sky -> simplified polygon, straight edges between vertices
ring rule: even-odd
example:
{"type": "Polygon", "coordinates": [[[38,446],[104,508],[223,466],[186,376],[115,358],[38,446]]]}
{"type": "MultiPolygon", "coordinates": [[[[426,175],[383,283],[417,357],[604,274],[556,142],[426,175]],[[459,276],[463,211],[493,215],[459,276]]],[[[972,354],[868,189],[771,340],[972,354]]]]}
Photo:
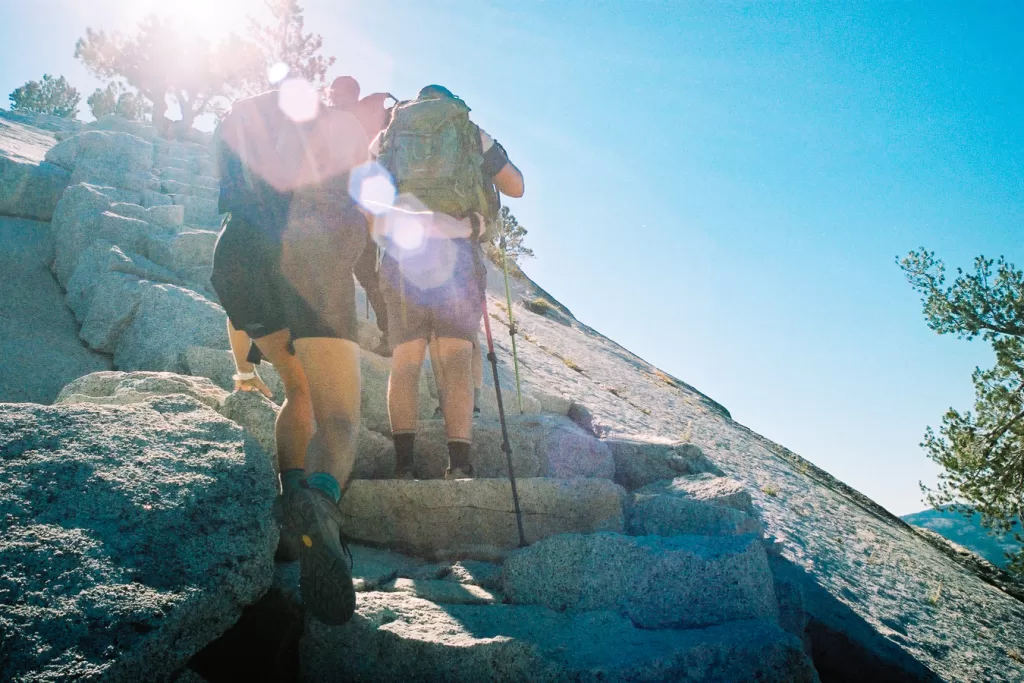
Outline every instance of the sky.
{"type": "MultiPolygon", "coordinates": [[[[736,420],[805,457],[899,515],[923,509],[918,482],[933,483],[937,471],[919,446],[926,425],[938,426],[945,409],[972,407],[971,370],[994,362],[987,345],[938,335],[925,326],[919,297],[904,280],[896,258],[924,245],[953,267],[970,268],[975,255],[1003,256],[1024,267],[1024,42],[1024,5],[1009,3],[602,2],[598,0],[518,1],[303,0],[308,28],[324,36],[324,53],[339,58],[329,75],[355,75],[365,92],[388,91],[406,99],[427,83],[442,83],[467,100],[475,120],[502,143],[527,180],[525,197],[508,201],[537,257],[525,263],[525,271],[583,322],[725,405],[736,420]]],[[[0,93],[48,73],[63,74],[86,95],[99,85],[73,58],[74,43],[86,28],[130,28],[145,12],[169,6],[156,0],[0,0],[0,93]]],[[[256,2],[177,0],[174,10],[213,34],[246,29],[238,14],[256,8],[256,2]]]]}

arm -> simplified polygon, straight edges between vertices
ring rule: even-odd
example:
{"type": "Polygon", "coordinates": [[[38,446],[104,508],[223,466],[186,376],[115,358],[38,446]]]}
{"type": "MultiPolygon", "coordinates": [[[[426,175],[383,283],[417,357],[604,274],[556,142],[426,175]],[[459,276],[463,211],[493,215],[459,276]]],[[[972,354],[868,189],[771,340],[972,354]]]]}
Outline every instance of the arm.
{"type": "Polygon", "coordinates": [[[229,319],[227,325],[229,341],[235,364],[237,375],[244,375],[252,373],[254,377],[247,379],[234,379],[234,391],[259,391],[269,398],[273,397],[272,392],[257,374],[255,366],[247,360],[249,346],[252,342],[249,336],[244,331],[236,330],[229,319]]]}
{"type": "Polygon", "coordinates": [[[502,145],[494,140],[491,145],[486,144],[491,138],[482,133],[486,137],[481,140],[485,143],[484,161],[482,168],[485,176],[492,178],[494,184],[501,193],[513,198],[521,198],[524,193],[524,182],[522,173],[509,159],[507,154],[502,145]]]}

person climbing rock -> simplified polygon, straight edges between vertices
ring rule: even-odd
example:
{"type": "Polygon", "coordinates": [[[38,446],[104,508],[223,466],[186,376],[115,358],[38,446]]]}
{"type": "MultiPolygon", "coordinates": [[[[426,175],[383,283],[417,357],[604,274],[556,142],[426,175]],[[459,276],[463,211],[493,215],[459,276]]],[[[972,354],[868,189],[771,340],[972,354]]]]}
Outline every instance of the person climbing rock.
{"type": "MultiPolygon", "coordinates": [[[[234,344],[244,344],[243,332],[281,375],[287,396],[275,429],[281,457],[281,497],[277,505],[283,535],[299,548],[301,596],[314,617],[327,624],[346,623],[354,613],[355,599],[348,549],[340,537],[339,502],[353,465],[359,420],[360,386],[353,266],[366,244],[366,221],[348,195],[348,172],[366,159],[367,135],[353,114],[323,107],[312,120],[298,122],[289,117],[277,91],[237,101],[217,130],[220,173],[220,211],[227,214],[215,251],[212,283],[225,309],[234,344]]],[[[252,381],[241,362],[236,382],[252,381]]]]}
{"type": "MultiPolygon", "coordinates": [[[[360,100],[360,87],[357,81],[350,76],[342,76],[335,79],[330,86],[329,95],[332,107],[352,113],[363,127],[369,140],[374,139],[386,125],[391,112],[384,106],[387,99],[396,99],[389,93],[373,93],[360,100]]],[[[388,344],[388,321],[386,303],[380,289],[378,270],[380,259],[380,249],[369,233],[366,246],[353,268],[356,279],[365,291],[368,301],[374,312],[376,323],[382,335],[381,343],[372,351],[379,355],[390,356],[390,348],[388,344]]]]}
{"type": "Polygon", "coordinates": [[[434,336],[442,386],[440,393],[450,457],[445,478],[454,479],[472,476],[473,468],[469,456],[472,435],[473,389],[472,356],[481,321],[485,298],[486,273],[480,246],[497,208],[495,189],[512,197],[523,196],[523,175],[510,161],[503,147],[469,119],[469,107],[445,87],[433,85],[422,88],[416,99],[396,105],[389,126],[372,142],[371,151],[394,179],[399,194],[394,206],[377,219],[385,247],[380,273],[382,289],[388,306],[390,341],[393,351],[388,391],[388,407],[396,453],[396,478],[413,477],[419,375],[429,341],[434,336]]]}

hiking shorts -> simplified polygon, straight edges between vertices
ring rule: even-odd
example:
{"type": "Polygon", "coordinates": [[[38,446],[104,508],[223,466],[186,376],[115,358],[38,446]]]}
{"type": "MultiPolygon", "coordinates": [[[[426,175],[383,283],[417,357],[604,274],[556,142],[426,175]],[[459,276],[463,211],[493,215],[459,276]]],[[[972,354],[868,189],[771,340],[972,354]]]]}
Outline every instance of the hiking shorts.
{"type": "Polygon", "coordinates": [[[462,339],[473,342],[477,339],[482,316],[486,287],[486,272],[479,243],[468,239],[428,239],[421,250],[413,255],[403,253],[400,260],[386,250],[380,271],[380,282],[388,313],[389,343],[393,348],[405,342],[435,337],[462,339]]]}
{"type": "Polygon", "coordinates": [[[365,246],[367,229],[364,216],[354,209],[326,220],[290,220],[284,231],[268,231],[257,228],[244,221],[230,218],[220,236],[214,258],[214,270],[211,281],[233,325],[255,339],[289,328],[292,339],[320,337],[357,341],[357,318],[352,268],[365,246]]]}

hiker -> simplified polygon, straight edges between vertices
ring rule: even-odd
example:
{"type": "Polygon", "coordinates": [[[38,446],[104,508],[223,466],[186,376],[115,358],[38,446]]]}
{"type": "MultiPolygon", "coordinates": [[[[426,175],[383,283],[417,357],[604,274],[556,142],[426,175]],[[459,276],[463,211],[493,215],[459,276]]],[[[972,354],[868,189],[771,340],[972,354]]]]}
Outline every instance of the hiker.
{"type": "Polygon", "coordinates": [[[496,209],[488,194],[494,188],[514,198],[523,195],[523,178],[502,147],[468,118],[469,107],[444,87],[434,85],[423,88],[414,100],[396,105],[388,128],[374,140],[370,150],[394,178],[399,195],[395,205],[377,219],[385,247],[380,273],[381,284],[388,308],[392,363],[388,392],[388,407],[396,453],[396,478],[412,478],[419,376],[428,341],[434,336],[442,385],[440,395],[450,458],[445,478],[454,479],[472,476],[473,468],[469,458],[472,430],[473,387],[472,356],[484,308],[486,276],[480,244],[496,209]]]}
{"type": "MultiPolygon", "coordinates": [[[[396,99],[389,93],[374,93],[360,100],[360,87],[357,81],[350,76],[341,76],[334,80],[329,89],[329,96],[332,107],[352,113],[359,121],[367,135],[367,140],[373,140],[385,126],[390,113],[384,105],[387,99],[396,99]]],[[[365,291],[370,305],[373,309],[377,326],[382,334],[382,342],[372,351],[378,355],[390,356],[390,349],[388,342],[388,322],[386,304],[380,288],[378,270],[380,256],[379,247],[368,232],[366,246],[356,263],[353,270],[356,278],[365,291]]]]}
{"type": "MultiPolygon", "coordinates": [[[[276,438],[279,445],[281,497],[274,503],[282,529],[282,545],[298,547],[302,598],[314,617],[327,624],[347,623],[354,611],[355,599],[348,549],[339,536],[340,516],[338,504],[354,461],[360,402],[359,348],[356,343],[356,313],[352,267],[365,245],[367,223],[348,195],[348,172],[366,159],[366,134],[352,114],[323,107],[310,122],[294,122],[282,109],[278,92],[273,91],[236,102],[217,130],[220,173],[220,211],[228,214],[216,246],[212,283],[227,313],[236,363],[241,359],[246,335],[280,374],[287,394],[276,424],[276,438]]],[[[236,388],[256,381],[255,367],[247,361],[237,363],[236,388]]]]}
{"type": "MultiPolygon", "coordinates": [[[[473,416],[477,418],[481,413],[479,401],[483,385],[482,353],[478,333],[473,342],[472,357],[473,393],[473,416]]],[[[437,392],[439,397],[443,389],[443,382],[441,378],[440,360],[438,355],[436,341],[433,337],[428,345],[428,349],[437,392]]],[[[440,401],[434,415],[434,419],[443,417],[440,401]]]]}

